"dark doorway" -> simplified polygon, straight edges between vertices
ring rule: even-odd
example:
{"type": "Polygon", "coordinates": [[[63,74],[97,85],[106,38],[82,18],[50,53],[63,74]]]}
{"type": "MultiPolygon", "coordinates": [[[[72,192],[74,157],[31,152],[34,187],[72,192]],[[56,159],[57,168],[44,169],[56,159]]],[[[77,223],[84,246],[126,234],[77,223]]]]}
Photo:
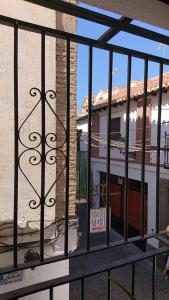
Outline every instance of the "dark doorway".
{"type": "MultiPolygon", "coordinates": [[[[110,177],[110,195],[111,217],[111,227],[123,236],[124,232],[124,178],[111,174],[110,177]]],[[[128,237],[134,237],[140,235],[141,209],[141,182],[136,180],[129,179],[128,198],[128,237]]],[[[101,206],[106,206],[106,173],[101,172],[100,176],[101,192],[101,206]]],[[[147,194],[148,186],[146,182],[145,184],[145,225],[144,230],[146,234],[147,231],[147,194]]]]}

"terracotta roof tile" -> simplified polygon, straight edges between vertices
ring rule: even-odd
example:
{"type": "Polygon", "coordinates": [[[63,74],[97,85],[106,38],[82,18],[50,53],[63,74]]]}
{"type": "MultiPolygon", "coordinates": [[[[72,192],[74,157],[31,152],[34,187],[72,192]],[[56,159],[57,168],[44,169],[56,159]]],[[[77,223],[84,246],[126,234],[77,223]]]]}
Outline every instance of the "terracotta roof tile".
{"type": "MultiPolygon", "coordinates": [[[[115,90],[112,96],[112,103],[116,104],[117,103],[118,104],[126,102],[127,98],[127,86],[119,86],[114,88],[115,90]]],[[[144,81],[132,81],[131,84],[131,99],[137,100],[144,95],[144,81]]],[[[108,101],[107,97],[108,91],[104,91],[104,96],[106,97],[101,97],[97,99],[97,97],[94,97],[94,101],[92,109],[95,111],[95,110],[99,110],[107,107],[108,103],[108,101]]],[[[157,76],[148,80],[148,86],[147,90],[149,94],[153,94],[157,92],[159,87],[159,77],[157,76]]],[[[168,87],[169,89],[169,73],[164,73],[163,76],[163,87],[167,89],[168,87]]],[[[86,110],[80,112],[77,119],[81,119],[86,117],[88,113],[87,112],[86,110]]]]}
{"type": "MultiPolygon", "coordinates": [[[[127,86],[125,87],[119,87],[117,93],[114,93],[112,97],[112,103],[119,103],[119,104],[126,101],[127,99],[127,86]]],[[[144,82],[142,81],[140,81],[132,86],[131,87],[131,99],[137,99],[142,96],[143,96],[144,92],[144,82]]],[[[148,86],[147,90],[150,94],[158,91],[159,85],[159,77],[157,76],[148,80],[148,86]]],[[[106,99],[101,98],[94,102],[93,108],[94,110],[97,109],[108,106],[107,105],[108,101],[107,97],[106,99]]],[[[169,73],[164,73],[163,76],[163,87],[168,88],[169,86],[169,73]]]]}

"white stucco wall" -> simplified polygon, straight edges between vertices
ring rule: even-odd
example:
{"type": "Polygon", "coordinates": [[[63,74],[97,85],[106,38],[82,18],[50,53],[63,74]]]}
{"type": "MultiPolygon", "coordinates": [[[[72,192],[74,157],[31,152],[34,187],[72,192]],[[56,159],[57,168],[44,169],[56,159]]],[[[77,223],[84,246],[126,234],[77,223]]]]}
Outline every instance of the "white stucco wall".
{"type": "MultiPolygon", "coordinates": [[[[14,282],[6,284],[2,284],[0,279],[0,294],[37,283],[50,280],[51,279],[55,279],[62,276],[69,275],[69,260],[61,260],[63,261],[48,264],[31,269],[23,270],[22,277],[21,281],[14,282]]],[[[55,224],[45,230],[45,234],[46,240],[44,244],[44,254],[45,258],[48,258],[64,254],[64,224],[60,224],[59,233],[55,224]],[[57,234],[58,238],[54,241],[57,234]],[[54,234],[56,229],[56,235],[54,234]]],[[[39,238],[39,232],[33,234],[21,235],[18,238],[18,242],[25,243],[25,247],[18,248],[18,260],[19,264],[23,264],[25,261],[25,256],[29,250],[39,253],[39,248],[38,244],[39,238]],[[31,245],[30,242],[35,242],[31,245]]],[[[75,250],[77,246],[78,241],[77,232],[77,227],[74,222],[70,228],[69,226],[69,253],[75,250]]],[[[60,299],[67,300],[69,299],[69,283],[54,289],[54,300],[60,299]]],[[[0,255],[0,267],[2,268],[10,266],[13,264],[13,251],[9,251],[4,253],[0,255]]],[[[31,296],[26,297],[25,299],[32,300],[46,300],[49,293],[48,289],[46,292],[38,293],[31,296]]],[[[13,240],[12,237],[7,240],[3,239],[4,243],[12,244],[13,240]]]]}
{"type": "Polygon", "coordinates": [[[55,11],[46,8],[41,6],[41,7],[23,0],[14,0],[10,1],[10,5],[7,5],[7,1],[5,0],[0,0],[0,14],[3,15],[25,21],[30,22],[41,25],[56,28],[56,15],[55,11]]]}
{"type": "MultiPolygon", "coordinates": [[[[37,267],[33,270],[32,269],[28,269],[23,271],[23,280],[21,281],[11,283],[2,285],[0,285],[0,294],[20,288],[41,282],[57,278],[58,277],[64,276],[69,274],[69,260],[65,260],[60,262],[48,264],[43,266],[37,267]]],[[[54,300],[60,299],[67,300],[69,299],[69,284],[54,288],[54,300]]],[[[24,297],[25,300],[44,300],[48,299],[49,295],[49,290],[48,290],[41,292],[31,295],[24,297]]],[[[4,259],[8,260],[9,256],[8,255],[4,255],[4,259]]]]}
{"type": "MultiPolygon", "coordinates": [[[[120,117],[121,136],[125,138],[126,117],[126,106],[125,104],[121,106],[119,106],[116,108],[113,107],[112,110],[111,119],[120,117]]],[[[130,125],[129,136],[129,143],[132,145],[136,143],[136,103],[131,102],[130,117],[130,122],[129,127],[130,125]]],[[[99,130],[101,139],[107,140],[107,112],[101,112],[100,115],[100,128],[99,130]]],[[[112,149],[111,152],[111,158],[122,159],[124,159],[124,155],[120,153],[120,149],[112,149]]],[[[101,144],[100,143],[99,152],[99,156],[104,158],[107,154],[106,146],[101,144]]],[[[132,160],[134,159],[128,158],[132,160]]]]}
{"type": "Polygon", "coordinates": [[[87,142],[88,124],[87,118],[83,118],[85,119],[81,119],[77,121],[77,129],[82,131],[82,133],[80,139],[80,150],[83,151],[87,151],[88,147],[87,142]]]}
{"type": "Polygon", "coordinates": [[[134,19],[139,20],[146,23],[157,26],[162,28],[169,29],[169,21],[168,17],[169,11],[169,5],[168,5],[157,0],[134,0],[136,1],[130,0],[117,0],[119,1],[106,0],[102,1],[98,0],[83,0],[83,2],[88,4],[91,5],[96,6],[102,9],[107,10],[120,14],[120,15],[130,17],[134,19]]]}
{"type": "MultiPolygon", "coordinates": [[[[0,80],[1,90],[0,113],[1,126],[0,127],[0,187],[1,193],[0,210],[4,212],[0,216],[0,222],[13,219],[14,167],[14,74],[14,62],[13,58],[14,46],[14,28],[1,25],[0,28],[1,41],[0,46],[0,80]]],[[[40,34],[22,30],[18,30],[18,58],[18,74],[19,88],[18,92],[19,102],[19,127],[22,124],[39,99],[39,94],[35,97],[30,96],[30,90],[34,87],[41,90],[41,36],[40,34]]],[[[29,3],[21,0],[10,1],[10,7],[5,0],[0,0],[0,14],[7,16],[24,20],[47,26],[56,27],[56,16],[55,12],[29,3]]],[[[22,218],[35,221],[39,219],[39,209],[34,210],[33,214],[28,205],[31,198],[40,201],[20,171],[19,173],[19,196],[18,201],[19,205],[18,218],[19,222],[22,218]]],[[[46,37],[46,90],[51,89],[55,90],[56,82],[56,38],[46,37]]],[[[29,134],[34,131],[41,132],[41,106],[39,105],[21,129],[20,136],[23,142],[30,147],[37,143],[29,141],[29,134]]],[[[29,164],[29,160],[30,152],[22,156],[20,163],[21,167],[38,192],[40,191],[40,166],[35,167],[29,164]]],[[[47,117],[46,128],[47,132],[51,132],[55,131],[55,118],[52,112],[47,107],[46,112],[47,117]]],[[[45,209],[45,219],[49,219],[53,220],[55,217],[55,208],[45,209]]],[[[50,186],[55,175],[55,169],[46,167],[46,174],[51,173],[46,186],[50,186]]],[[[19,148],[19,153],[26,149],[20,145],[19,148]]],[[[37,152],[31,152],[38,158],[37,152]]],[[[52,191],[50,196],[55,196],[52,191]]]]}
{"type": "MultiPolygon", "coordinates": [[[[148,233],[152,232],[155,228],[156,224],[156,165],[156,151],[152,151],[151,156],[150,163],[152,163],[152,166],[145,166],[145,181],[148,185],[148,233]]],[[[100,172],[106,172],[106,160],[102,157],[106,157],[106,146],[100,146],[99,154],[100,158],[96,159],[92,158],[92,166],[94,183],[95,185],[100,184],[100,172]]],[[[124,156],[120,154],[120,150],[112,150],[111,152],[110,173],[119,176],[125,176],[124,172],[125,170],[124,166],[124,162],[116,161],[116,159],[124,159],[124,156]]],[[[151,124],[151,145],[156,147],[157,143],[157,127],[158,111],[157,106],[158,100],[158,96],[151,98],[152,107],[151,124]]],[[[136,111],[136,103],[133,103],[131,107],[130,120],[130,144],[136,144],[136,120],[137,116],[136,111]]],[[[169,121],[169,98],[168,93],[164,93],[163,96],[162,107],[161,122],[163,123],[169,121]]],[[[141,181],[141,165],[133,163],[129,163],[129,178],[135,180],[141,181]]],[[[125,137],[125,104],[119,108],[117,112],[113,111],[112,117],[121,117],[121,135],[125,137]]],[[[105,112],[100,114],[100,132],[103,139],[106,135],[107,129],[107,116],[105,112]]],[[[161,147],[164,147],[164,138],[165,130],[169,135],[169,123],[161,124],[161,147]]],[[[169,176],[168,170],[161,167],[160,170],[160,178],[168,180],[169,176]]],[[[164,151],[161,151],[160,160],[162,167],[164,162],[164,151]]],[[[95,206],[99,205],[99,196],[95,204],[95,206]]]]}

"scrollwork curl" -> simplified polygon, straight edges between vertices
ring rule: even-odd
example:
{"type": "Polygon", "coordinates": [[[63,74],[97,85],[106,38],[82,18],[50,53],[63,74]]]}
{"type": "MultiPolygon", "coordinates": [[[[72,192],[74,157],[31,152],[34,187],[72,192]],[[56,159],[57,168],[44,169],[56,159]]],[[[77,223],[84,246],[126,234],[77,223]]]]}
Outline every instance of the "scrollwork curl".
{"type": "Polygon", "coordinates": [[[46,93],[46,102],[48,106],[56,118],[62,128],[64,132],[64,137],[65,135],[63,142],[59,145],[57,145],[58,150],[59,149],[63,147],[66,142],[66,131],[65,127],[63,123],[57,114],[54,110],[50,103],[50,99],[56,99],[56,92],[52,90],[48,90],[46,93]]]}
{"type": "Polygon", "coordinates": [[[56,203],[56,199],[52,197],[48,198],[50,199],[45,199],[45,205],[48,207],[53,207],[56,203]]]}
{"type": "Polygon", "coordinates": [[[46,93],[46,100],[48,101],[50,99],[55,99],[56,97],[56,92],[53,90],[48,90],[46,93]]]}
{"type": "Polygon", "coordinates": [[[56,151],[55,149],[51,149],[47,151],[45,156],[45,160],[48,165],[53,165],[57,163],[56,153],[55,154],[55,155],[50,154],[54,151],[56,152],[56,151]]]}
{"type": "Polygon", "coordinates": [[[36,143],[38,144],[33,147],[32,148],[36,149],[37,148],[41,145],[42,141],[42,137],[40,133],[35,131],[33,132],[31,132],[28,137],[30,138],[28,139],[32,142],[38,142],[36,143]]]}
{"type": "Polygon", "coordinates": [[[36,155],[37,153],[39,157],[38,157],[35,155],[31,155],[29,158],[29,162],[30,164],[35,166],[36,164],[36,166],[40,164],[42,160],[42,157],[40,153],[37,149],[33,149],[36,153],[36,155]]]}
{"type": "MultiPolygon", "coordinates": [[[[19,135],[19,140],[22,145],[25,149],[19,156],[18,161],[19,168],[21,172],[36,195],[37,196],[29,201],[29,207],[32,209],[37,209],[41,204],[41,198],[38,192],[25,172],[25,171],[21,162],[23,156],[30,151],[31,154],[27,157],[28,162],[33,166],[39,165],[42,161],[42,155],[37,148],[42,144],[42,135],[38,131],[34,131],[28,134],[28,142],[23,142],[21,135],[21,131],[24,125],[30,117],[42,100],[42,92],[37,88],[33,87],[29,92],[32,97],[37,97],[39,94],[39,99],[20,126],[18,133],[19,135]],[[31,144],[31,147],[28,145],[31,144]]],[[[56,99],[56,92],[52,90],[48,90],[45,94],[45,100],[47,104],[59,123],[61,126],[65,134],[64,140],[56,147],[57,138],[56,134],[51,132],[46,135],[45,140],[46,145],[49,149],[45,155],[45,162],[49,165],[53,165],[57,163],[57,151],[62,154],[64,162],[62,167],[56,174],[55,179],[45,196],[44,203],[47,207],[52,207],[56,204],[56,200],[54,197],[50,197],[49,195],[54,186],[57,182],[63,173],[66,165],[66,157],[64,153],[61,148],[66,142],[66,130],[61,120],[58,116],[53,108],[50,103],[50,100],[56,99]]]]}
{"type": "Polygon", "coordinates": [[[46,136],[46,140],[45,138],[46,144],[49,148],[54,149],[55,147],[54,148],[51,144],[50,146],[50,143],[55,143],[57,140],[57,135],[54,133],[48,133],[46,136]]]}
{"type": "Polygon", "coordinates": [[[29,203],[29,207],[32,209],[38,209],[36,208],[40,207],[41,203],[40,199],[39,201],[37,201],[33,199],[34,200],[30,200],[29,203]]]}
{"type": "MultiPolygon", "coordinates": [[[[22,174],[37,196],[39,200],[38,201],[34,199],[29,201],[29,207],[33,209],[38,208],[41,204],[40,196],[36,190],[32,183],[28,178],[23,169],[21,165],[21,159],[24,155],[30,151],[32,151],[37,154],[31,155],[28,160],[30,164],[30,162],[33,158],[33,164],[37,165],[37,160],[39,165],[42,159],[41,154],[37,149],[26,149],[19,155],[18,162],[19,169],[22,174]],[[39,158],[38,160],[37,156],[38,154],[39,158]],[[36,160],[36,164],[35,162],[36,160]]],[[[31,164],[32,166],[32,163],[31,164]]]]}
{"type": "Polygon", "coordinates": [[[40,90],[38,88],[34,87],[30,89],[30,92],[29,92],[32,97],[36,97],[39,93],[40,99],[42,98],[42,94],[40,90]]]}
{"type": "Polygon", "coordinates": [[[57,151],[63,156],[64,162],[63,166],[59,173],[58,172],[55,180],[51,186],[50,187],[47,193],[46,194],[45,198],[47,198],[47,197],[50,193],[53,188],[63,173],[65,169],[66,165],[66,157],[65,153],[61,150],[57,148],[55,149],[50,150],[47,152],[49,152],[53,150],[57,151]]]}
{"type": "Polygon", "coordinates": [[[30,133],[28,137],[29,141],[34,142],[38,141],[38,144],[37,144],[33,146],[31,144],[31,147],[25,143],[22,139],[21,133],[21,129],[22,129],[24,125],[35,110],[39,104],[42,98],[42,94],[40,90],[38,88],[32,87],[34,88],[31,88],[30,92],[29,92],[32,97],[37,97],[35,96],[39,95],[39,99],[35,106],[34,106],[25,119],[22,123],[19,128],[18,135],[19,140],[23,147],[28,148],[26,149],[34,148],[34,149],[38,148],[41,143],[41,137],[40,133],[36,132],[37,131],[30,133]],[[34,134],[34,139],[33,137],[34,134]],[[35,137],[36,134],[36,139],[35,137]]]}

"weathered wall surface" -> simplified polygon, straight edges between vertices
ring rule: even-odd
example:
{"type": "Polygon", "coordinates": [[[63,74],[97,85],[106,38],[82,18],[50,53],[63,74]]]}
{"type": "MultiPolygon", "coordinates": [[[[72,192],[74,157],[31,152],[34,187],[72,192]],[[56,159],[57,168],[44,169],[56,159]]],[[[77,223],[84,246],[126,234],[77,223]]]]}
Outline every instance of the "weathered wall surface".
{"type": "MultiPolygon", "coordinates": [[[[14,172],[14,74],[14,62],[13,58],[14,48],[14,31],[12,27],[4,26],[0,25],[1,42],[0,49],[0,78],[1,90],[0,113],[1,122],[0,131],[0,187],[1,193],[0,210],[4,212],[1,216],[0,221],[5,221],[13,219],[14,172]]],[[[18,77],[19,119],[19,127],[22,126],[20,133],[20,139],[27,147],[35,147],[39,141],[38,135],[35,135],[38,140],[32,141],[28,138],[31,132],[37,132],[41,133],[41,105],[40,103],[23,125],[23,123],[40,98],[39,92],[34,98],[30,94],[30,89],[35,88],[41,89],[41,34],[20,30],[18,32],[18,77]]],[[[15,18],[17,18],[31,22],[53,27],[56,27],[56,16],[54,12],[20,0],[12,1],[9,6],[5,0],[0,0],[0,14],[15,18]]],[[[23,219],[35,222],[39,220],[39,208],[33,210],[29,208],[29,200],[35,200],[38,205],[39,199],[21,172],[19,172],[18,221],[23,219]]],[[[46,89],[55,89],[56,81],[56,40],[46,36],[46,89]]],[[[40,166],[30,165],[29,158],[34,155],[37,163],[40,157],[36,151],[27,151],[20,159],[20,167],[24,173],[31,182],[39,195],[40,192],[40,166]]],[[[55,119],[49,109],[46,116],[50,116],[46,125],[48,130],[52,131],[55,127],[55,119]]],[[[55,208],[45,209],[45,219],[52,220],[55,216],[55,208]]],[[[20,155],[25,149],[20,142],[19,151],[20,155]]],[[[51,177],[54,176],[55,170],[52,170],[51,177]]],[[[50,185],[51,178],[47,180],[50,185]]]]}
{"type": "MultiPolygon", "coordinates": [[[[71,216],[75,214],[76,187],[76,153],[77,149],[76,144],[77,137],[76,118],[76,71],[77,53],[76,44],[72,43],[70,45],[70,162],[69,166],[70,170],[69,183],[69,215],[71,216]]],[[[56,112],[59,111],[60,118],[66,129],[66,109],[67,105],[66,100],[66,62],[67,58],[66,49],[66,40],[57,39],[56,42],[56,89],[57,97],[56,112]]],[[[65,171],[56,185],[57,204],[56,205],[56,217],[60,218],[64,216],[65,183],[66,181],[65,171]],[[63,182],[63,184],[60,183],[63,182]]],[[[76,32],[76,18],[63,14],[57,13],[57,29],[58,29],[70,32],[76,32]]],[[[63,128],[57,132],[57,137],[58,147],[63,138],[65,136],[65,132],[63,128]]],[[[63,168],[65,163],[62,159],[58,159],[58,167],[59,169],[63,168]]],[[[76,3],[76,0],[71,0],[70,3],[76,3]]],[[[59,126],[58,121],[56,127],[59,126]]]]}
{"type": "Polygon", "coordinates": [[[167,179],[160,179],[160,230],[165,230],[166,228],[169,224],[169,180],[167,179]]]}
{"type": "MultiPolygon", "coordinates": [[[[0,189],[1,193],[0,204],[0,211],[4,213],[0,215],[0,222],[13,219],[14,170],[14,78],[13,74],[14,70],[13,51],[14,53],[14,28],[1,25],[0,28],[1,41],[0,48],[0,80],[1,90],[0,113],[1,124],[0,129],[0,189]]],[[[35,141],[33,135],[29,137],[29,133],[36,132],[41,133],[41,103],[33,110],[40,97],[38,91],[36,97],[32,97],[29,93],[32,88],[37,88],[41,90],[41,34],[19,30],[18,44],[19,46],[18,76],[19,82],[19,126],[21,126],[20,135],[23,143],[30,148],[36,146],[40,140],[36,133],[35,141]],[[32,110],[32,113],[25,123],[24,122],[28,115],[32,110]]],[[[66,61],[65,42],[51,37],[46,37],[46,90],[51,90],[56,91],[56,99],[49,99],[51,105],[63,122],[65,127],[66,121],[66,61]]],[[[7,4],[6,0],[0,0],[0,14],[53,28],[68,29],[73,32],[76,30],[76,20],[71,17],[68,19],[64,16],[53,11],[19,0],[11,1],[10,8],[7,4]]],[[[71,133],[70,138],[72,146],[70,148],[70,214],[75,215],[76,177],[76,109],[75,105],[76,101],[76,48],[74,44],[71,44],[71,133]]],[[[36,226],[36,221],[39,221],[40,209],[38,208],[34,210],[30,209],[29,204],[30,200],[35,200],[38,206],[39,198],[21,172],[19,172],[19,195],[18,200],[19,204],[18,221],[25,220],[33,221],[32,226],[36,226]]],[[[34,186],[35,190],[40,194],[40,165],[30,165],[29,160],[31,156],[36,164],[40,158],[39,154],[35,151],[26,151],[20,160],[21,169],[34,186]]],[[[47,200],[51,197],[56,198],[56,207],[49,208],[45,208],[45,219],[47,224],[56,217],[62,217],[64,214],[64,204],[65,174],[59,179],[57,187],[52,189],[47,200]]],[[[64,136],[55,116],[50,108],[46,105],[46,133],[55,133],[58,138],[57,142],[59,142],[59,133],[63,142],[64,136]]],[[[56,166],[46,164],[46,192],[50,188],[56,177],[56,166]]],[[[63,166],[63,155],[61,160],[57,154],[57,169],[60,173],[60,162],[63,166]]],[[[27,148],[20,144],[19,149],[19,153],[23,152],[27,148]]]]}
{"type": "MultiPolygon", "coordinates": [[[[137,111],[136,130],[136,144],[141,146],[142,142],[143,121],[143,101],[142,99],[138,101],[137,102],[137,106],[136,111],[137,111]]],[[[147,100],[146,113],[146,130],[145,135],[146,133],[145,140],[146,146],[151,146],[151,106],[151,99],[148,98],[147,100]]],[[[136,163],[141,163],[141,155],[142,155],[141,151],[138,151],[136,154],[136,163]]],[[[146,152],[145,155],[145,163],[150,163],[151,154],[150,152],[146,152]]]]}
{"type": "Polygon", "coordinates": [[[130,0],[127,1],[125,0],[114,1],[110,0],[104,0],[103,2],[99,0],[84,0],[82,1],[90,5],[96,6],[102,9],[111,11],[119,14],[125,16],[135,19],[137,19],[143,22],[150,24],[167,29],[169,28],[169,21],[168,17],[169,11],[169,7],[168,5],[157,0],[134,0],[136,1],[130,0]]]}
{"type": "MultiPolygon", "coordinates": [[[[111,118],[120,118],[120,132],[122,137],[125,138],[126,115],[126,104],[123,104],[125,105],[114,107],[113,106],[112,110],[111,118]]],[[[135,102],[131,102],[130,115],[130,124],[129,139],[130,145],[135,145],[136,141],[136,120],[137,116],[136,111],[136,104],[135,102]]],[[[100,112],[100,123],[99,127],[100,137],[105,140],[107,139],[107,111],[105,112],[100,112]]],[[[123,160],[125,159],[124,153],[122,154],[119,149],[112,148],[111,153],[111,158],[114,159],[112,158],[123,160]]],[[[107,155],[106,148],[103,144],[101,144],[99,150],[99,155],[100,157],[104,157],[107,155]]],[[[133,161],[133,158],[128,158],[132,161],[133,161]]]]}

